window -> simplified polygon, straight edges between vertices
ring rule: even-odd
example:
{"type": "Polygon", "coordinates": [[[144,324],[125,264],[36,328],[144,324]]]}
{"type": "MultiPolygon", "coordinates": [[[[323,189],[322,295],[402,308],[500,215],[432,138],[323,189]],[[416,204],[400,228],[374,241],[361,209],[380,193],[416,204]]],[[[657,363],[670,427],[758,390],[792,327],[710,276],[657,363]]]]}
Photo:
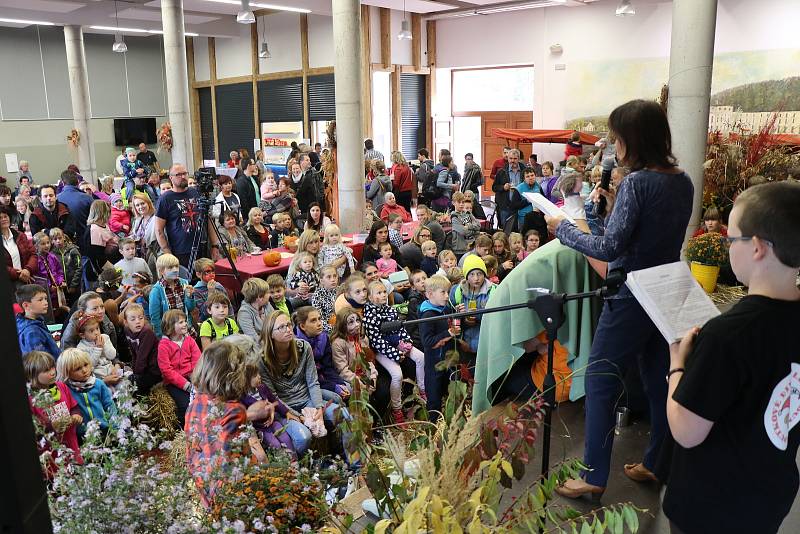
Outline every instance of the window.
{"type": "Polygon", "coordinates": [[[409,74],[401,74],[401,146],[401,150],[407,161],[416,159],[418,150],[426,146],[426,79],[425,75],[409,74]]]}
{"type": "Polygon", "coordinates": [[[533,111],[533,67],[505,67],[499,68],[456,70],[452,71],[452,112],[479,111],[533,111]]]}
{"type": "Polygon", "coordinates": [[[374,147],[382,153],[387,160],[391,154],[392,140],[392,125],[391,114],[392,106],[391,101],[392,95],[390,79],[390,73],[386,72],[376,71],[373,75],[372,106],[372,118],[374,147]]]}

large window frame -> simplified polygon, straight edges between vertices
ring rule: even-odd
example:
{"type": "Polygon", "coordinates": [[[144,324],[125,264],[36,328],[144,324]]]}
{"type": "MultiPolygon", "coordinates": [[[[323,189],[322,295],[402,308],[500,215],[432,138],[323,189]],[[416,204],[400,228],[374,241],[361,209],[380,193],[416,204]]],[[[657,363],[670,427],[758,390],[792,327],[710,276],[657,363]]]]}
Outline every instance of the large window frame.
{"type": "Polygon", "coordinates": [[[484,109],[486,108],[468,110],[456,111],[455,106],[456,77],[458,73],[473,71],[483,71],[513,69],[523,69],[528,68],[533,70],[533,74],[535,77],[535,68],[534,64],[516,64],[512,65],[505,65],[482,67],[475,67],[452,69],[450,75],[451,75],[450,86],[450,106],[451,116],[472,116],[477,112],[521,112],[534,111],[533,98],[533,86],[531,86],[531,104],[530,109],[484,109]]]}

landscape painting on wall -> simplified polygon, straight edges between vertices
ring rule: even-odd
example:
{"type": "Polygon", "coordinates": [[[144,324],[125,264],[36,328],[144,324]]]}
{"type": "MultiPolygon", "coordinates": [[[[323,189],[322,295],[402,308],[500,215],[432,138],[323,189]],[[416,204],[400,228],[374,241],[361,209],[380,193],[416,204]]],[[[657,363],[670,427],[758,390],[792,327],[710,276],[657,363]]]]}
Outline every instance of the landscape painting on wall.
{"type": "MultiPolygon", "coordinates": [[[[797,67],[800,63],[800,49],[777,49],[716,54],[713,66],[711,108],[708,130],[724,132],[756,132],[776,114],[773,133],[800,135],[800,78],[797,67]]],[[[574,62],[568,69],[566,116],[565,128],[576,129],[599,135],[607,133],[607,116],[614,107],[631,99],[640,98],[657,99],[668,78],[669,58],[645,58],[636,60],[574,62]]]]}

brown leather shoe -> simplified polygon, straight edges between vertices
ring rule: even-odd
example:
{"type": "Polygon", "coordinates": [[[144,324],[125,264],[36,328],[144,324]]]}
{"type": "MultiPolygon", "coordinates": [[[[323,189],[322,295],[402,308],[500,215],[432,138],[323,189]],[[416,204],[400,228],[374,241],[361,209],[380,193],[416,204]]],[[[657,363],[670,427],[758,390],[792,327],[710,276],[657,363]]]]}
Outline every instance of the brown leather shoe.
{"type": "Polygon", "coordinates": [[[555,488],[555,492],[561,496],[566,498],[575,499],[587,496],[592,501],[598,504],[605,490],[605,487],[594,486],[581,479],[568,479],[565,483],[555,488]]]}
{"type": "Polygon", "coordinates": [[[624,469],[625,475],[632,480],[638,482],[657,482],[658,480],[654,473],[649,470],[641,463],[635,463],[633,464],[625,464],[624,469]]]}

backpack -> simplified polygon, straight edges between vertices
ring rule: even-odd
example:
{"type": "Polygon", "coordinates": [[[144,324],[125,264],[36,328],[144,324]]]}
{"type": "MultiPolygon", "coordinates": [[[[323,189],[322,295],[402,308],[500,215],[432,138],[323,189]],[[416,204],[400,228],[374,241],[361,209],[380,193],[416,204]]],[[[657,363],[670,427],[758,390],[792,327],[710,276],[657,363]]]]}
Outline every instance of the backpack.
{"type": "MultiPolygon", "coordinates": [[[[211,336],[210,338],[212,342],[216,339],[217,334],[215,326],[213,323],[211,318],[205,320],[204,323],[209,322],[211,329],[211,336]]],[[[232,335],[234,334],[231,321],[229,318],[226,318],[225,321],[227,329],[227,333],[225,337],[232,335]]]]}
{"type": "Polygon", "coordinates": [[[429,202],[432,200],[440,198],[443,194],[442,190],[437,186],[437,182],[439,173],[435,171],[435,167],[430,167],[426,166],[423,173],[423,167],[419,168],[423,176],[423,180],[422,193],[429,202]]]}

